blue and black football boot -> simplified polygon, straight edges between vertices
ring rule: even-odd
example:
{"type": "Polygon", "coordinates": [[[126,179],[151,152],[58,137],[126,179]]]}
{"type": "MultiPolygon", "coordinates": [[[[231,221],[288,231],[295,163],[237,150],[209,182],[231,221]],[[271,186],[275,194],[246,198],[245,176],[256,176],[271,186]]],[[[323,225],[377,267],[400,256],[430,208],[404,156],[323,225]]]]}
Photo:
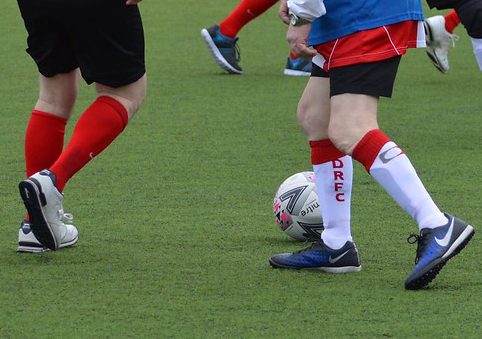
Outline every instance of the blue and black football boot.
{"type": "Polygon", "coordinates": [[[449,214],[445,214],[448,219],[448,224],[432,229],[425,228],[420,231],[420,235],[413,234],[407,239],[409,243],[417,243],[417,248],[415,262],[416,264],[413,270],[407,278],[405,282],[405,289],[416,290],[424,287],[432,281],[440,271],[448,260],[459,253],[467,244],[473,236],[475,232],[473,227],[465,222],[449,214]]]}
{"type": "Polygon", "coordinates": [[[273,268],[306,269],[318,270],[331,273],[340,273],[357,272],[361,270],[361,266],[357,248],[353,242],[348,241],[342,248],[334,250],[326,245],[322,240],[318,240],[309,247],[293,253],[286,253],[274,255],[268,261],[273,268]]]}

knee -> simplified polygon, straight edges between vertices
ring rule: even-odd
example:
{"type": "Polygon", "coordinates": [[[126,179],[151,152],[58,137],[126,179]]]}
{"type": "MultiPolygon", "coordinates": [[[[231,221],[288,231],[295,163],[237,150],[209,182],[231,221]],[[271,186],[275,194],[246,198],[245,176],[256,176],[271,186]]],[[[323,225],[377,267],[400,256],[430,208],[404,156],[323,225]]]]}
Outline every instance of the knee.
{"type": "Polygon", "coordinates": [[[146,93],[145,89],[141,92],[137,93],[133,96],[125,97],[121,100],[129,114],[129,117],[132,117],[140,108],[145,99],[146,93]]]}
{"type": "Polygon", "coordinates": [[[337,128],[330,126],[328,130],[328,136],[331,141],[335,147],[341,151],[346,154],[350,154],[346,151],[350,148],[350,144],[348,135],[341,130],[337,128]]]}
{"type": "Polygon", "coordinates": [[[129,115],[129,119],[138,111],[144,100],[146,95],[147,89],[147,78],[145,74],[144,76],[135,82],[128,85],[117,88],[114,88],[99,84],[97,84],[97,95],[100,96],[106,95],[112,97],[121,103],[126,109],[129,115]]]}
{"type": "Polygon", "coordinates": [[[351,155],[354,149],[365,133],[360,129],[355,128],[351,128],[348,126],[344,126],[340,124],[330,124],[328,131],[328,137],[338,150],[346,154],[351,155]]]}
{"type": "Polygon", "coordinates": [[[329,115],[325,111],[326,107],[321,107],[314,105],[310,105],[308,102],[301,100],[297,107],[297,113],[296,115],[298,124],[302,129],[307,137],[311,140],[317,140],[326,139],[327,137],[328,119],[329,115]]]}
{"type": "Polygon", "coordinates": [[[132,92],[131,90],[132,95],[130,99],[131,103],[131,106],[133,114],[138,111],[144,101],[147,91],[147,78],[145,74],[140,80],[133,84],[132,92]]]}
{"type": "Polygon", "coordinates": [[[49,78],[42,76],[40,78],[40,93],[36,104],[35,109],[46,112],[68,119],[70,116],[74,106],[77,96],[79,87],[78,80],[78,72],[76,70],[66,74],[59,74],[49,78]]]}
{"type": "Polygon", "coordinates": [[[309,125],[310,115],[309,107],[305,102],[301,101],[298,103],[296,115],[298,125],[304,130],[306,130],[309,125]]]}
{"type": "Polygon", "coordinates": [[[37,110],[50,113],[66,119],[70,118],[77,96],[77,91],[64,91],[61,93],[57,92],[39,96],[39,97],[35,106],[37,110]]]}

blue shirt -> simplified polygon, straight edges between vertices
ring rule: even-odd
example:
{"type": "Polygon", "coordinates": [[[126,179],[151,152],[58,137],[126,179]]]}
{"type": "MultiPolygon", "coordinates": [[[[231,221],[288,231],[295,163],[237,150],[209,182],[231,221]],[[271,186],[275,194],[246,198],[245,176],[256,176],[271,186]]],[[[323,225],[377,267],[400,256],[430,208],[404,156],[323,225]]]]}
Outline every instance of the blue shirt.
{"type": "Polygon", "coordinates": [[[309,38],[309,44],[315,46],[359,31],[366,30],[409,20],[415,20],[420,21],[424,19],[420,0],[325,0],[326,14],[313,22],[309,38]]]}

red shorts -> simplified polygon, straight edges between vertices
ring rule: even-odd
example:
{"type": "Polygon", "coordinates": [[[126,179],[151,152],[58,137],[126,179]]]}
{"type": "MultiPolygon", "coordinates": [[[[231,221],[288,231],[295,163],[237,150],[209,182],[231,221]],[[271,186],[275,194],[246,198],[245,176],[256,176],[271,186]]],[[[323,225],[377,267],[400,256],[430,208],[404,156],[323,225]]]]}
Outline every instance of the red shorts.
{"type": "Polygon", "coordinates": [[[425,47],[425,35],[422,21],[405,21],[398,23],[358,32],[315,46],[319,54],[312,61],[326,72],[333,68],[362,63],[368,63],[388,59],[397,56],[405,54],[408,48],[412,48],[425,47]]]}

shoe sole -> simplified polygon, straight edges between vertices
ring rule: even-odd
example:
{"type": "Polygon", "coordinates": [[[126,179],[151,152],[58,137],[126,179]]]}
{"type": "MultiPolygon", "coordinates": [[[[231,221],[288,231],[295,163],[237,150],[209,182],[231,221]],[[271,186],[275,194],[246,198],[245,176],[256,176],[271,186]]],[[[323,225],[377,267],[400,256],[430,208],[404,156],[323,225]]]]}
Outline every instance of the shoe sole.
{"type": "Polygon", "coordinates": [[[311,76],[311,72],[300,71],[289,69],[285,69],[283,73],[285,74],[283,75],[296,76],[311,76]]]}
{"type": "Polygon", "coordinates": [[[442,257],[425,273],[419,277],[408,283],[405,283],[405,288],[409,290],[417,290],[422,288],[426,286],[434,279],[444,266],[448,260],[457,255],[469,242],[472,238],[475,232],[472,226],[468,225],[465,229],[452,245],[442,257]]]}
{"type": "Polygon", "coordinates": [[[17,248],[16,252],[29,253],[41,253],[49,250],[49,249],[39,244],[39,245],[31,243],[25,243],[21,242],[17,248]]]}
{"type": "Polygon", "coordinates": [[[31,230],[39,242],[46,247],[52,250],[56,250],[58,246],[53,232],[43,213],[42,206],[46,206],[46,201],[43,192],[39,188],[41,184],[37,184],[30,179],[20,182],[19,189],[20,194],[31,219],[31,230]]]}
{"type": "MultiPolygon", "coordinates": [[[[18,246],[16,251],[18,252],[27,253],[41,253],[51,250],[39,244],[23,242],[20,242],[18,246]]],[[[71,246],[77,243],[78,241],[78,235],[77,237],[72,240],[73,241],[63,243],[60,245],[58,249],[60,249],[71,246]]]]}
{"type": "Polygon", "coordinates": [[[279,264],[269,259],[269,262],[272,267],[278,269],[284,269],[307,270],[320,271],[330,273],[343,273],[360,272],[362,267],[361,266],[355,266],[333,267],[313,267],[305,268],[289,266],[279,264]]]}
{"type": "Polygon", "coordinates": [[[444,74],[448,73],[448,69],[443,68],[441,65],[440,61],[437,57],[435,52],[431,45],[432,45],[431,41],[433,41],[433,35],[430,26],[425,22],[424,21],[424,26],[426,34],[426,53],[429,58],[437,70],[444,74]]]}
{"type": "Polygon", "coordinates": [[[211,36],[207,30],[208,29],[202,29],[201,31],[201,35],[206,44],[215,60],[218,65],[229,73],[232,74],[242,74],[243,72],[232,67],[222,55],[212,39],[211,36]]]}

